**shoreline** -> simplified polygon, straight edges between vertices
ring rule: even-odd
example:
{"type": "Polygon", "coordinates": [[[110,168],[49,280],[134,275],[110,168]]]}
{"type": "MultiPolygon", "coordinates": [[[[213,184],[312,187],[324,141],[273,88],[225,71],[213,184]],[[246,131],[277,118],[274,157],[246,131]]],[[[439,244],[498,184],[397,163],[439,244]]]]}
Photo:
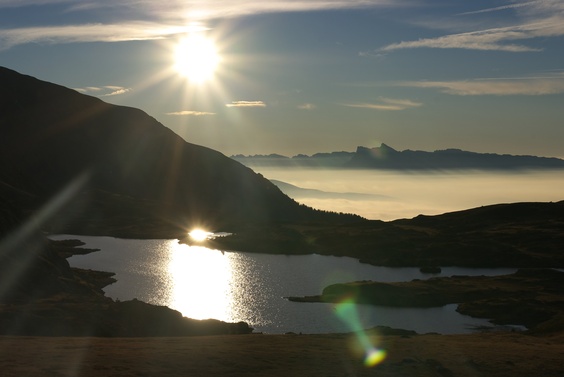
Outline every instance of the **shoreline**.
{"type": "Polygon", "coordinates": [[[436,307],[451,304],[458,304],[457,312],[479,318],[486,318],[494,325],[516,325],[525,326],[530,332],[541,331],[564,331],[564,298],[559,290],[564,284],[564,273],[555,269],[520,269],[513,274],[493,276],[465,276],[435,277],[425,280],[416,279],[409,282],[388,283],[369,281],[335,284],[325,287],[320,295],[299,297],[287,297],[288,300],[305,304],[318,302],[337,303],[347,299],[357,303],[379,306],[408,307],[436,307]]]}
{"type": "MultiPolygon", "coordinates": [[[[301,297],[290,296],[285,298],[290,301],[304,303],[316,302],[331,303],[343,302],[343,296],[355,303],[382,306],[410,308],[442,307],[449,304],[457,304],[457,313],[487,320],[492,324],[491,330],[500,326],[515,325],[531,329],[556,315],[552,309],[555,304],[537,300],[533,303],[530,297],[526,299],[514,294],[513,290],[532,290],[528,280],[544,285],[547,290],[550,285],[564,284],[564,275],[555,270],[554,277],[555,282],[545,279],[548,275],[542,270],[520,270],[513,274],[484,277],[472,276],[431,277],[427,279],[393,283],[371,282],[349,282],[326,287],[321,295],[301,297]],[[508,291],[503,286],[507,280],[518,287],[508,291]],[[529,314],[522,314],[525,310],[529,314]]],[[[98,278],[101,288],[116,281],[111,272],[97,273],[91,270],[76,269],[83,274],[87,274],[92,278],[98,278]]],[[[76,235],[67,235],[71,238],[58,241],[63,245],[71,244],[75,245],[76,254],[84,254],[80,247],[85,243],[72,238],[76,235]]]]}

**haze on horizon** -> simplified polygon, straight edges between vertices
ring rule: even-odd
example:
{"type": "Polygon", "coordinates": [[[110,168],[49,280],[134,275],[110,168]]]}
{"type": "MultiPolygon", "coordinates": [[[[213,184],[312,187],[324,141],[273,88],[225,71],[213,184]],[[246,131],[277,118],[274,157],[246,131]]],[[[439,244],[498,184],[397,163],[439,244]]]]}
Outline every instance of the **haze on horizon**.
{"type": "Polygon", "coordinates": [[[503,203],[530,202],[557,202],[563,200],[564,175],[561,170],[482,171],[477,170],[423,171],[409,171],[366,169],[361,170],[345,169],[288,168],[272,167],[254,167],[253,169],[269,179],[280,181],[305,189],[322,191],[318,193],[308,191],[304,193],[284,192],[300,203],[315,208],[334,212],[353,213],[372,220],[390,221],[403,218],[408,219],[421,215],[429,216],[503,203]]]}
{"type": "Polygon", "coordinates": [[[336,151],[354,151],[357,146],[375,147],[384,142],[399,150],[432,150],[452,148],[481,152],[563,157],[564,75],[564,2],[557,0],[508,0],[460,2],[441,0],[345,0],[322,2],[310,0],[288,0],[283,2],[174,0],[164,3],[151,0],[82,1],[60,0],[0,0],[0,65],[95,96],[112,103],[140,108],[192,143],[208,146],[227,155],[280,153],[288,156],[336,151]]]}

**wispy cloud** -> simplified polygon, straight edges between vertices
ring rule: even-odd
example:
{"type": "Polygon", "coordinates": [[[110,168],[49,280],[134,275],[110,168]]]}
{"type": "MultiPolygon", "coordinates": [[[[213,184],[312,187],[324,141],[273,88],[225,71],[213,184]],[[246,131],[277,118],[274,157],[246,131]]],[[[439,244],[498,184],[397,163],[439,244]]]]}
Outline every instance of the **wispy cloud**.
{"type": "Polygon", "coordinates": [[[370,109],[374,110],[393,111],[398,111],[405,110],[422,106],[423,104],[419,102],[415,102],[410,100],[404,99],[395,99],[380,97],[376,103],[346,103],[340,104],[347,107],[358,108],[370,109]]]}
{"type": "Polygon", "coordinates": [[[114,90],[110,93],[100,95],[100,97],[106,97],[119,95],[127,93],[131,91],[133,89],[129,88],[122,88],[114,90]]]}
{"type": "Polygon", "coordinates": [[[109,86],[96,87],[92,86],[81,88],[75,88],[73,89],[79,92],[85,94],[93,95],[99,97],[106,97],[120,95],[125,94],[132,91],[132,88],[127,88],[120,86],[109,85],[109,86]]]}
{"type": "Polygon", "coordinates": [[[102,2],[98,0],[84,0],[77,4],[76,0],[0,0],[0,8],[35,5],[68,4],[68,10],[96,9],[110,9],[123,8],[148,14],[166,14],[174,12],[183,11],[185,15],[211,18],[236,16],[261,13],[276,12],[306,11],[311,10],[365,8],[380,6],[396,6],[403,3],[409,3],[405,0],[295,0],[273,1],[249,0],[171,0],[167,1],[166,6],[160,1],[150,0],[117,0],[102,2]]]}
{"type": "Polygon", "coordinates": [[[499,96],[516,95],[547,95],[560,94],[564,93],[564,74],[555,74],[551,75],[518,78],[498,79],[487,79],[489,78],[459,81],[416,81],[397,83],[400,86],[437,89],[444,93],[455,95],[495,95],[499,96]]]}
{"type": "Polygon", "coordinates": [[[379,51],[390,51],[402,49],[421,48],[460,49],[517,52],[538,52],[542,49],[519,44],[507,43],[508,41],[512,41],[530,39],[541,36],[550,36],[556,34],[564,34],[564,24],[546,23],[540,24],[528,25],[516,27],[497,28],[472,32],[454,34],[433,38],[425,38],[413,41],[405,41],[393,44],[384,47],[379,51]],[[555,29],[563,29],[557,33],[555,29]]]}
{"type": "Polygon", "coordinates": [[[297,105],[298,109],[305,110],[312,110],[316,108],[316,106],[314,104],[310,103],[303,103],[305,104],[297,105]]]}
{"type": "Polygon", "coordinates": [[[140,22],[131,22],[133,23],[113,24],[104,24],[100,23],[92,24],[37,27],[27,27],[8,29],[0,29],[0,49],[6,49],[17,45],[34,42],[37,43],[54,43],[95,42],[117,42],[137,40],[145,40],[162,39],[172,35],[194,31],[194,26],[173,26],[156,23],[140,22]]]}
{"type": "Polygon", "coordinates": [[[375,52],[386,52],[403,49],[424,48],[455,49],[461,49],[491,51],[522,52],[539,52],[543,49],[533,45],[536,38],[551,38],[564,36],[564,3],[560,0],[541,0],[513,4],[458,14],[461,15],[486,13],[509,9],[517,10],[511,25],[483,29],[451,34],[433,38],[423,38],[395,43],[380,48],[375,52]],[[523,44],[526,40],[529,44],[523,44]]]}
{"type": "Polygon", "coordinates": [[[254,107],[266,107],[266,104],[262,101],[234,101],[225,105],[227,107],[254,107]]]}
{"type": "Polygon", "coordinates": [[[216,114],[217,113],[210,112],[196,111],[188,110],[184,110],[182,111],[165,113],[166,115],[177,116],[211,116],[216,114]]]}
{"type": "Polygon", "coordinates": [[[241,0],[167,0],[166,5],[159,1],[151,0],[117,0],[105,2],[86,0],[77,5],[75,0],[0,0],[0,9],[37,5],[37,11],[41,11],[41,6],[56,4],[64,8],[64,13],[80,12],[84,13],[96,9],[96,21],[90,23],[70,25],[66,22],[60,25],[19,27],[0,29],[0,49],[5,49],[21,44],[33,42],[45,43],[101,42],[160,39],[175,34],[191,31],[201,23],[212,19],[237,17],[261,13],[292,12],[337,9],[351,9],[381,7],[396,7],[410,0],[289,0],[283,1],[241,0]],[[129,18],[119,23],[111,22],[117,13],[125,15],[129,18]],[[193,23],[185,27],[187,19],[193,23]],[[147,20],[147,22],[136,22],[130,20],[147,20]]]}
{"type": "Polygon", "coordinates": [[[514,9],[529,6],[538,4],[543,2],[543,0],[536,0],[538,1],[533,1],[522,3],[511,4],[492,8],[481,9],[479,10],[460,13],[457,15],[471,15],[476,14],[493,12],[506,10],[509,9],[514,9]]]}

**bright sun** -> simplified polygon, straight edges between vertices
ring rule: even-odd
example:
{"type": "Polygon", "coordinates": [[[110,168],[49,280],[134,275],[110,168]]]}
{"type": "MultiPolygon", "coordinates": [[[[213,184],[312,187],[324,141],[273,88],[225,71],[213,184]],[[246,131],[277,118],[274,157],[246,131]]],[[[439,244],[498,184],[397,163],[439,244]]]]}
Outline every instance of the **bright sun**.
{"type": "Polygon", "coordinates": [[[209,80],[213,77],[221,59],[217,51],[214,41],[201,35],[190,35],[180,41],[175,50],[175,68],[178,73],[183,76],[194,82],[201,83],[209,80]]]}
{"type": "Polygon", "coordinates": [[[212,233],[201,229],[195,229],[189,232],[190,239],[191,237],[194,241],[199,242],[205,241],[212,233]]]}

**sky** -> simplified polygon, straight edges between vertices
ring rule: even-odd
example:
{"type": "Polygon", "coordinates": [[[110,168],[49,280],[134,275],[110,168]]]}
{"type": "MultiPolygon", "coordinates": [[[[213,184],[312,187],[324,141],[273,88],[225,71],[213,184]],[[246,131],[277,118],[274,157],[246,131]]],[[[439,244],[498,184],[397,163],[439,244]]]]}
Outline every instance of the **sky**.
{"type": "MultiPolygon", "coordinates": [[[[114,104],[140,108],[188,141],[220,151],[227,155],[280,154],[288,156],[335,151],[354,151],[357,146],[374,147],[384,142],[397,150],[432,150],[454,148],[478,152],[564,157],[564,0],[285,0],[174,0],[168,1],[136,0],[76,1],[66,0],[0,0],[0,66],[65,86],[114,104]],[[201,70],[207,72],[206,77],[187,74],[180,66],[181,46],[190,38],[198,38],[214,51],[214,60],[204,60],[201,70]]],[[[205,53],[195,49],[198,58],[182,58],[195,61],[205,53]]]]}

